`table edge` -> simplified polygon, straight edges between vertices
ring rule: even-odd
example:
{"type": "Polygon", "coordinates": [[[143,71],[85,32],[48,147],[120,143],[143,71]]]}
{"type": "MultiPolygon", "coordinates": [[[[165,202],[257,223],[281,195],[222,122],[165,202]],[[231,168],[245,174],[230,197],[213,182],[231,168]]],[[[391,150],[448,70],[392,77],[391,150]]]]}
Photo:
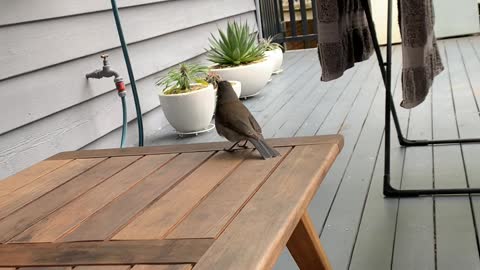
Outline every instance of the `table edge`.
{"type": "MultiPolygon", "coordinates": [[[[167,154],[193,152],[199,152],[218,151],[222,150],[232,143],[225,141],[223,142],[200,143],[192,144],[181,144],[157,146],[137,147],[118,149],[120,148],[71,151],[62,152],[55,155],[45,160],[77,159],[121,156],[144,155],[167,154]]],[[[320,136],[292,137],[288,138],[279,138],[267,139],[268,143],[275,147],[282,147],[317,144],[336,144],[340,150],[343,148],[344,143],[344,139],[342,135],[322,135],[320,136]]]]}

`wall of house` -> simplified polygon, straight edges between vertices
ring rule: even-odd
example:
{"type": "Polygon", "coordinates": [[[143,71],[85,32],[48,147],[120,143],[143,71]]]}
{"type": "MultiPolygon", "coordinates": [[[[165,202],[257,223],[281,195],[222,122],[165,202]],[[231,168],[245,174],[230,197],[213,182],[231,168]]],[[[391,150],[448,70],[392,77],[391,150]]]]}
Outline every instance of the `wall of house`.
{"type": "MultiPolygon", "coordinates": [[[[128,82],[128,75],[124,64],[109,0],[14,0],[0,0],[0,112],[2,117],[0,121],[0,180],[58,152],[83,148],[87,145],[109,146],[118,145],[119,137],[111,136],[121,125],[121,107],[111,79],[85,80],[85,74],[102,66],[100,55],[108,52],[110,63],[128,82]]],[[[143,111],[148,113],[161,110],[153,82],[168,68],[186,60],[200,59],[208,43],[207,37],[219,27],[224,28],[229,20],[247,21],[255,27],[255,0],[118,0],[125,33],[136,78],[143,111]]],[[[133,101],[130,93],[128,97],[130,121],[135,118],[133,101]]],[[[165,119],[160,117],[158,126],[166,124],[165,119]]],[[[129,132],[136,133],[136,129],[129,132]]]]}

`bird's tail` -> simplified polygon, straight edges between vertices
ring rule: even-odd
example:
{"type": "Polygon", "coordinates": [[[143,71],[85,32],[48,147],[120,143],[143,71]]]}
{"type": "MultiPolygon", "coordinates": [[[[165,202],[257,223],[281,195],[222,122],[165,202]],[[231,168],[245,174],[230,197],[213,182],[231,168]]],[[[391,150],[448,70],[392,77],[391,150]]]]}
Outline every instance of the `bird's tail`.
{"type": "Polygon", "coordinates": [[[266,141],[262,139],[257,140],[255,139],[249,139],[249,140],[255,147],[259,152],[264,159],[267,159],[275,157],[280,156],[280,153],[276,150],[268,145],[266,141]]]}

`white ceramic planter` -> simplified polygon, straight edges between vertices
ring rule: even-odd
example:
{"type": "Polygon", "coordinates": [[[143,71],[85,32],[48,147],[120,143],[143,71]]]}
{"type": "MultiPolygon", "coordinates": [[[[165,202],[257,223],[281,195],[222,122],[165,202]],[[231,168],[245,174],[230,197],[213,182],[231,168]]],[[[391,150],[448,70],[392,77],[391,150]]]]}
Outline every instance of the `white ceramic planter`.
{"type": "Polygon", "coordinates": [[[277,49],[270,51],[266,51],[265,54],[269,62],[270,61],[271,61],[273,66],[273,70],[272,73],[278,73],[281,69],[281,67],[283,63],[283,53],[282,49],[278,48],[277,49]]]}
{"type": "Polygon", "coordinates": [[[240,81],[229,81],[231,84],[233,89],[238,97],[240,98],[242,89],[242,85],[240,81]]]}
{"type": "Polygon", "coordinates": [[[253,96],[259,93],[267,83],[271,75],[272,67],[272,63],[266,59],[265,60],[252,64],[234,67],[222,68],[212,68],[211,71],[216,73],[220,75],[223,79],[231,81],[239,81],[241,84],[241,97],[246,97],[253,96]]]}
{"type": "Polygon", "coordinates": [[[164,113],[169,123],[179,132],[185,133],[205,130],[209,127],[214,113],[216,100],[216,91],[210,83],[208,86],[202,89],[187,93],[179,94],[165,95],[162,89],[159,94],[160,102],[164,113]]]}

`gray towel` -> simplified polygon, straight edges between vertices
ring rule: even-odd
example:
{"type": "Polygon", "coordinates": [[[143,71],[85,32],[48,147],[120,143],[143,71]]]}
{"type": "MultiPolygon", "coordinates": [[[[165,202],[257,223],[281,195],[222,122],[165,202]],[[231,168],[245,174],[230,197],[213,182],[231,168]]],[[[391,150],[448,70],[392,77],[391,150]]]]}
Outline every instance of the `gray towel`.
{"type": "MultiPolygon", "coordinates": [[[[343,75],[344,71],[352,67],[354,63],[368,59],[373,52],[373,45],[371,41],[370,33],[362,5],[360,0],[318,0],[317,8],[318,20],[318,51],[322,72],[321,81],[327,81],[336,79],[343,75]]],[[[432,0],[398,0],[399,20],[402,38],[403,64],[402,76],[403,94],[403,99],[401,106],[405,108],[413,108],[424,101],[433,82],[434,77],[440,73],[443,69],[434,34],[434,14],[432,6],[432,0]]]]}
{"type": "Polygon", "coordinates": [[[444,69],[439,54],[434,33],[434,13],[432,5],[432,0],[398,0],[399,18],[402,40],[402,46],[403,64],[402,75],[403,99],[401,106],[408,109],[415,107],[424,101],[427,96],[435,76],[439,74],[444,69]]]}
{"type": "Polygon", "coordinates": [[[344,71],[352,67],[355,62],[359,62],[367,59],[373,54],[373,46],[364,10],[361,4],[361,0],[319,0],[317,6],[318,22],[318,51],[322,72],[321,81],[328,81],[336,79],[343,75],[344,71]]]}

